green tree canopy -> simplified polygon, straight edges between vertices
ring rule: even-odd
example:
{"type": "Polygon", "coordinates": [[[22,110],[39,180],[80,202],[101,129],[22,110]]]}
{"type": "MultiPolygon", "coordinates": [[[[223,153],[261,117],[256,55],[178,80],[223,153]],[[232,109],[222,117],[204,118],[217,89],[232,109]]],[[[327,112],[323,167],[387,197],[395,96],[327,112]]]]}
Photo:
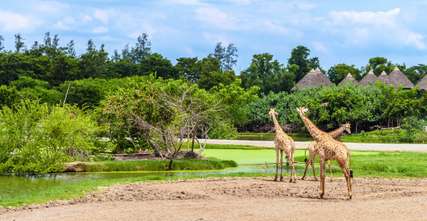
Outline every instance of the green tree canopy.
{"type": "Polygon", "coordinates": [[[310,58],[310,51],[307,47],[300,45],[292,49],[292,50],[290,58],[288,60],[288,67],[293,66],[298,68],[293,68],[295,77],[295,79],[297,82],[303,78],[311,69],[314,69],[320,67],[319,60],[317,57],[314,57],[310,58]]]}

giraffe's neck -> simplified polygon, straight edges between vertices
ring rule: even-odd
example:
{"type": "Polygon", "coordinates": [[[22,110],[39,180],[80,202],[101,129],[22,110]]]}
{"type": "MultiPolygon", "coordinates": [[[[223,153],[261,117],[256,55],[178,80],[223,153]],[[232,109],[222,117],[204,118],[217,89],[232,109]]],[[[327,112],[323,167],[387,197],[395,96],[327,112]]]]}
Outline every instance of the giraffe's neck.
{"type": "Polygon", "coordinates": [[[272,118],[276,132],[283,132],[283,130],[275,116],[273,114],[272,118]]]}
{"type": "Polygon", "coordinates": [[[304,124],[309,132],[311,136],[312,136],[315,141],[320,141],[321,138],[324,133],[319,129],[317,127],[312,121],[302,114],[300,112],[300,116],[304,123],[304,124]]]}
{"type": "Polygon", "coordinates": [[[334,138],[337,138],[343,134],[345,130],[345,128],[346,127],[342,126],[338,128],[328,133],[328,134],[334,138]]]}

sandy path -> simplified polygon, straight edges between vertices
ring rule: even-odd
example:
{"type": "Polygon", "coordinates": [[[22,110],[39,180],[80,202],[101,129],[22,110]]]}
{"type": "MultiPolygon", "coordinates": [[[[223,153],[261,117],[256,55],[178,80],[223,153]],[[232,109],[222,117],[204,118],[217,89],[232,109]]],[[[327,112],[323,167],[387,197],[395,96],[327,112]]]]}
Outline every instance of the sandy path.
{"type": "MultiPolygon", "coordinates": [[[[354,143],[344,142],[350,150],[374,151],[408,151],[423,152],[427,152],[427,144],[396,144],[374,143],[354,143]]],[[[258,147],[267,147],[274,148],[274,141],[243,140],[233,140],[213,139],[209,139],[205,141],[209,144],[221,144],[242,145],[246,145],[258,147]]],[[[295,141],[296,145],[298,149],[303,149],[307,147],[310,142],[305,142],[295,141]]]]}
{"type": "Polygon", "coordinates": [[[299,181],[295,184],[272,182],[263,178],[241,178],[229,179],[198,180],[177,182],[169,182],[120,185],[105,189],[82,198],[68,202],[57,202],[35,208],[19,209],[15,211],[3,211],[0,220],[38,220],[42,221],[59,220],[65,221],[74,220],[160,220],[164,221],[173,220],[230,220],[235,221],[246,220],[333,220],[427,220],[427,179],[405,180],[370,179],[355,179],[354,184],[354,199],[350,201],[345,199],[345,185],[343,179],[336,179],[332,182],[328,181],[326,185],[327,191],[325,200],[317,199],[318,182],[310,181],[299,181]]]}

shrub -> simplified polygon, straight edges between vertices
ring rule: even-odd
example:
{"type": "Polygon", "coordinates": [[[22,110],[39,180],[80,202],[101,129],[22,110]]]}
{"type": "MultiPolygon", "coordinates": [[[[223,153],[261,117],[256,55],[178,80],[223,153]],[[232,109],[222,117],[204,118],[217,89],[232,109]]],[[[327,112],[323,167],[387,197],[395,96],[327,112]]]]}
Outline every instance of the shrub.
{"type": "Polygon", "coordinates": [[[94,134],[98,128],[91,118],[86,115],[80,110],[73,106],[56,106],[50,107],[46,104],[41,104],[35,101],[24,100],[11,108],[5,107],[0,112],[0,171],[7,173],[15,173],[19,174],[32,173],[45,173],[62,171],[64,162],[79,159],[83,159],[87,158],[89,152],[93,147],[94,134]]]}

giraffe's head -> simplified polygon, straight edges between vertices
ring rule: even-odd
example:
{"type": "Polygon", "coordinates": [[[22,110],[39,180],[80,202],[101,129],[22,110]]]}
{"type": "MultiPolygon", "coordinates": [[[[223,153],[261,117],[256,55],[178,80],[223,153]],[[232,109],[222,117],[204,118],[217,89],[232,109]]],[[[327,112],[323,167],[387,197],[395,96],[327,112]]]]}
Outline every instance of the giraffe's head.
{"type": "Polygon", "coordinates": [[[341,125],[343,128],[344,126],[344,131],[348,133],[349,134],[351,134],[351,124],[347,122],[347,123],[341,125]]]}
{"type": "Polygon", "coordinates": [[[302,114],[300,115],[305,115],[306,112],[307,114],[308,110],[306,107],[298,107],[297,109],[298,113],[302,114]]]}
{"type": "Polygon", "coordinates": [[[270,117],[277,117],[278,115],[278,114],[274,108],[270,108],[269,112],[268,113],[270,117]]]}

